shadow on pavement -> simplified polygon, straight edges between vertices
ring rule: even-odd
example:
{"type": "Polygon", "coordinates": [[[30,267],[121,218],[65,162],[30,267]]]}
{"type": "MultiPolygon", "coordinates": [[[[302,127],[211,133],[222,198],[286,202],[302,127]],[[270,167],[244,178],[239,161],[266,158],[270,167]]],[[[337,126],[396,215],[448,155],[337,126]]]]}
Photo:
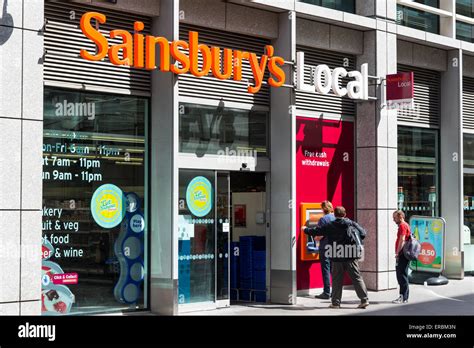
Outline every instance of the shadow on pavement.
{"type": "Polygon", "coordinates": [[[383,308],[379,310],[372,310],[365,313],[354,313],[357,315],[430,315],[474,315],[474,291],[473,294],[447,298],[440,298],[435,300],[419,303],[393,304],[393,307],[387,308],[383,308]]]}
{"type": "MultiPolygon", "coordinates": [[[[472,294],[448,298],[441,298],[434,300],[422,302],[403,304],[394,304],[390,301],[370,301],[370,305],[367,310],[358,309],[357,306],[360,302],[358,300],[342,301],[340,309],[334,309],[330,311],[336,314],[338,310],[345,310],[350,309],[355,310],[350,313],[344,312],[340,314],[345,315],[369,315],[373,316],[384,315],[390,316],[423,315],[440,315],[474,315],[474,289],[472,294]],[[376,309],[378,305],[384,305],[384,308],[376,309]]],[[[329,310],[330,301],[323,301],[314,299],[315,305],[310,305],[300,306],[267,304],[263,303],[259,304],[242,302],[237,303],[239,305],[254,309],[267,310],[271,313],[272,310],[281,310],[297,312],[312,311],[320,309],[323,310],[329,310]]]]}

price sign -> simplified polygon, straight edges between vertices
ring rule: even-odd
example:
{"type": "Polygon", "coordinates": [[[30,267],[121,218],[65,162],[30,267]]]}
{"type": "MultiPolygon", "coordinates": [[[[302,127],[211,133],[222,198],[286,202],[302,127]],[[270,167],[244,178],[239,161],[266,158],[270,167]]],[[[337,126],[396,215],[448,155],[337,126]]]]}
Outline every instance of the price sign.
{"type": "Polygon", "coordinates": [[[445,222],[443,218],[438,217],[416,216],[412,216],[410,219],[410,228],[416,239],[420,241],[421,245],[421,249],[418,260],[410,262],[410,267],[412,270],[438,273],[442,272],[444,265],[444,254],[445,222]]]}

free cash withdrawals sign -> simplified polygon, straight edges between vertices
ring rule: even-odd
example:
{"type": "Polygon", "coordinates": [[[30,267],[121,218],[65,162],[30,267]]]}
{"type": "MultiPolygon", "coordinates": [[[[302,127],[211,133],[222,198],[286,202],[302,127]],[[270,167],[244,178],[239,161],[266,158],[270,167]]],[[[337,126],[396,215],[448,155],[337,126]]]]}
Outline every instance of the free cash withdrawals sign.
{"type": "Polygon", "coordinates": [[[386,93],[387,105],[389,109],[409,108],[413,107],[414,95],[414,72],[404,72],[395,74],[387,75],[386,80],[386,93]]]}
{"type": "Polygon", "coordinates": [[[441,273],[444,266],[444,251],[445,221],[443,218],[422,216],[412,216],[410,219],[410,228],[415,237],[421,244],[421,251],[419,255],[418,260],[410,262],[410,269],[417,271],[422,271],[436,273],[441,273]]]}

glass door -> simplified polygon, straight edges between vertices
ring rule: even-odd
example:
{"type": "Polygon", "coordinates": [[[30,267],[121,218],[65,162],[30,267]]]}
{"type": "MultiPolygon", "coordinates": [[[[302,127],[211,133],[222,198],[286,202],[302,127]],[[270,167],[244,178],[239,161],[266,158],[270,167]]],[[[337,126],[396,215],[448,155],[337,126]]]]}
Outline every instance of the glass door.
{"type": "Polygon", "coordinates": [[[230,244],[230,177],[228,172],[217,172],[216,183],[216,253],[216,267],[217,289],[216,298],[218,307],[223,307],[230,306],[230,289],[229,284],[230,276],[229,272],[230,268],[229,262],[230,258],[229,248],[230,244]]]}
{"type": "Polygon", "coordinates": [[[179,205],[178,228],[178,303],[182,308],[197,309],[206,309],[230,305],[229,290],[229,265],[230,205],[230,186],[228,173],[209,170],[190,170],[184,169],[179,171],[179,205]]]}
{"type": "Polygon", "coordinates": [[[215,234],[215,171],[180,170],[179,177],[179,201],[178,234],[178,305],[198,303],[215,306],[215,246],[216,242],[215,234]]]}

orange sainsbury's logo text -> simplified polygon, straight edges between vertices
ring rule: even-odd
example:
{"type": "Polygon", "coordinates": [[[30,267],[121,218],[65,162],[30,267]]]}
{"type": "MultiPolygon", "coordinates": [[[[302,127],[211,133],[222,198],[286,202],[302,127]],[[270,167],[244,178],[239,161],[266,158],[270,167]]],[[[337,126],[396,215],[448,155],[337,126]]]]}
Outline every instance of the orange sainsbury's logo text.
{"type": "Polygon", "coordinates": [[[232,79],[236,81],[242,81],[242,61],[247,59],[252,70],[254,85],[248,86],[248,93],[257,93],[260,89],[264,80],[264,75],[267,68],[269,73],[268,84],[273,87],[281,87],[285,81],[285,73],[282,68],[284,61],[283,57],[274,56],[274,48],[270,45],[265,46],[265,54],[258,58],[256,53],[224,48],[222,57],[222,49],[218,47],[210,47],[204,44],[198,44],[198,32],[189,31],[189,42],[178,40],[169,42],[166,38],[140,34],[145,25],[137,20],[134,24],[134,34],[124,30],[111,30],[110,38],[122,38],[122,44],[110,45],[106,38],[90,23],[93,18],[100,24],[106,23],[106,16],[98,12],[88,12],[83,15],[80,22],[80,27],[85,36],[94,42],[97,48],[93,55],[82,48],[80,52],[81,57],[90,61],[100,61],[108,55],[110,62],[115,65],[122,65],[151,70],[157,69],[156,62],[156,48],[159,47],[160,61],[159,69],[163,72],[171,72],[175,74],[182,74],[189,73],[197,77],[207,76],[211,71],[214,77],[223,80],[232,79]],[[200,51],[202,58],[202,66],[198,66],[198,57],[200,51]],[[170,62],[170,57],[180,64],[178,65],[170,62]],[[182,51],[187,49],[188,55],[182,51]],[[119,52],[123,52],[120,58],[119,52]]]}

